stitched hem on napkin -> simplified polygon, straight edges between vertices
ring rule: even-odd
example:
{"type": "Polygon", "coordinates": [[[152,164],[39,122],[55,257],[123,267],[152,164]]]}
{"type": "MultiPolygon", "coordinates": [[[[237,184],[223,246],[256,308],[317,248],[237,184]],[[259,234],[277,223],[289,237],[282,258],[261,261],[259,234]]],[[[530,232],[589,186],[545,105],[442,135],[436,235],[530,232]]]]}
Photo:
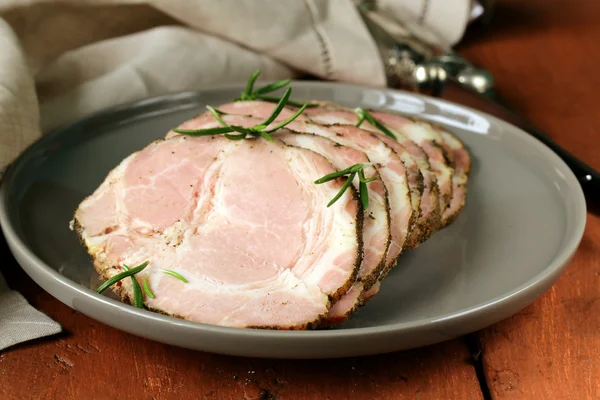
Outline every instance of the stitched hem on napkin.
{"type": "Polygon", "coordinates": [[[22,295],[15,291],[11,291],[0,294],[0,351],[16,344],[39,338],[56,334],[62,331],[61,325],[57,323],[44,314],[32,307],[22,295]]]}

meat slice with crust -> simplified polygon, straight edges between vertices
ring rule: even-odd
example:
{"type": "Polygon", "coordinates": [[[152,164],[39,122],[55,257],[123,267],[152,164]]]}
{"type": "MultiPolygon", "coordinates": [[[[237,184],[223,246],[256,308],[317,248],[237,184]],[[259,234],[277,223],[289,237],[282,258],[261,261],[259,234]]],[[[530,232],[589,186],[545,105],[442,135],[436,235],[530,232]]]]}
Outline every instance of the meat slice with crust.
{"type": "MultiPolygon", "coordinates": [[[[412,208],[406,170],[404,165],[398,155],[375,134],[353,126],[345,125],[324,126],[298,118],[286,126],[286,129],[301,133],[310,133],[328,138],[342,145],[364,152],[376,167],[387,190],[390,209],[390,223],[391,241],[386,258],[386,266],[383,272],[383,277],[395,265],[416,222],[417,214],[412,208]]],[[[229,114],[222,116],[225,123],[244,126],[252,126],[256,121],[246,122],[240,117],[244,115],[263,119],[269,116],[275,106],[273,103],[263,102],[256,102],[258,106],[254,109],[251,105],[254,101],[245,101],[243,107],[237,107],[234,103],[221,105],[216,108],[229,114]],[[240,115],[231,115],[235,112],[240,112],[240,115]]],[[[199,121],[207,122],[215,120],[210,113],[206,112],[180,126],[181,129],[191,129],[199,121]]]]}
{"type": "MultiPolygon", "coordinates": [[[[286,145],[280,141],[269,142],[262,138],[233,141],[220,136],[202,137],[177,136],[153,143],[123,160],[107,177],[97,190],[80,204],[75,213],[74,224],[101,277],[107,279],[121,272],[123,265],[134,266],[149,260],[149,265],[134,277],[141,283],[145,278],[155,297],[144,296],[146,308],[193,321],[226,326],[284,329],[303,329],[318,324],[329,311],[331,302],[343,296],[353,284],[362,258],[362,211],[355,190],[348,191],[331,207],[325,206],[343,185],[337,180],[315,186],[315,180],[336,170],[326,158],[310,150],[286,145]],[[187,284],[166,274],[162,270],[172,270],[186,278],[187,284]]],[[[129,278],[112,287],[126,301],[133,301],[133,288],[129,278]]]]}
{"type": "MultiPolygon", "coordinates": [[[[370,114],[380,123],[391,129],[392,131],[401,133],[424,150],[427,156],[432,170],[436,175],[440,195],[439,198],[440,212],[442,216],[450,204],[453,194],[452,178],[454,174],[454,169],[448,156],[443,149],[444,142],[439,132],[428,123],[424,121],[415,120],[411,120],[402,116],[384,112],[374,111],[370,114]]],[[[442,225],[444,225],[443,216],[442,218],[442,225]]]]}
{"type": "Polygon", "coordinates": [[[462,142],[453,135],[439,127],[436,127],[444,140],[443,147],[446,152],[451,155],[454,169],[454,173],[452,177],[453,195],[451,202],[442,215],[442,223],[445,225],[452,223],[458,216],[466,204],[468,179],[471,169],[471,158],[469,153],[462,142]]]}
{"type": "MultiPolygon", "coordinates": [[[[375,177],[376,180],[368,184],[369,198],[369,204],[363,220],[363,241],[364,256],[358,272],[357,280],[348,293],[334,303],[326,320],[339,322],[345,319],[358,306],[360,295],[363,288],[372,286],[377,280],[386,264],[387,252],[391,240],[390,229],[389,206],[386,188],[376,168],[370,165],[370,160],[364,152],[350,147],[344,146],[325,137],[312,134],[298,133],[282,129],[274,137],[287,144],[311,150],[326,157],[337,170],[342,170],[356,164],[365,164],[364,169],[366,177],[375,177]]],[[[200,116],[181,125],[181,129],[204,129],[217,127],[221,125],[211,114],[207,113],[200,116]]],[[[226,123],[244,127],[249,127],[259,124],[262,120],[257,118],[244,116],[227,115],[222,117],[226,123]]],[[[358,189],[358,177],[355,177],[354,186],[358,189]]],[[[168,137],[174,136],[175,132],[171,132],[168,137]]]]}
{"type": "MultiPolygon", "coordinates": [[[[387,136],[378,128],[365,121],[359,126],[374,133],[397,153],[406,167],[408,180],[411,191],[411,201],[413,208],[417,213],[417,223],[405,245],[406,250],[415,248],[421,243],[427,240],[441,225],[441,213],[439,203],[439,192],[435,173],[431,170],[427,154],[415,143],[399,132],[394,132],[396,139],[387,136]]],[[[332,103],[322,102],[320,106],[308,109],[304,112],[312,121],[324,125],[346,124],[355,125],[359,122],[359,118],[354,111],[332,103]]]]}

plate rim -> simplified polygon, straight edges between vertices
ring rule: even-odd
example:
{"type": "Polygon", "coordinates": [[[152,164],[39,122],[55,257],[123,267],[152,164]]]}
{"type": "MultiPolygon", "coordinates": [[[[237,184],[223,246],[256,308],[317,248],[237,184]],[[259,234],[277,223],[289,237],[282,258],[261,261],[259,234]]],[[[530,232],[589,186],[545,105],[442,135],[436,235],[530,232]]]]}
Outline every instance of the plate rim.
{"type": "Polygon", "coordinates": [[[29,268],[35,269],[44,276],[84,296],[89,300],[117,309],[124,316],[130,315],[163,324],[174,325],[191,331],[232,335],[239,337],[252,337],[303,340],[313,340],[319,338],[343,338],[359,336],[368,336],[398,332],[407,332],[427,328],[431,328],[450,320],[459,321],[463,319],[476,317],[483,313],[492,311],[506,303],[524,298],[537,287],[548,287],[533,297],[534,301],[550,287],[563,272],[576,252],[583,237],[587,220],[587,205],[581,186],[573,173],[563,160],[539,140],[515,125],[489,114],[467,106],[444,99],[397,89],[348,83],[310,80],[292,80],[290,87],[320,87],[327,88],[344,87],[362,91],[375,91],[387,94],[397,94],[418,98],[427,103],[433,102],[457,107],[477,114],[501,126],[505,125],[542,153],[553,166],[559,166],[567,182],[571,181],[575,190],[569,193],[576,202],[574,220],[571,235],[564,234],[560,249],[542,271],[520,285],[505,293],[473,306],[438,316],[385,325],[327,330],[310,330],[298,331],[268,330],[228,327],[180,319],[133,307],[95,292],[61,274],[38,257],[19,236],[8,215],[9,192],[15,177],[15,171],[19,164],[25,162],[31,153],[48,141],[82,123],[104,118],[122,111],[188,100],[209,92],[238,89],[242,91],[245,83],[231,83],[207,85],[198,90],[182,91],[153,96],[109,107],[53,129],[27,147],[7,168],[0,184],[0,225],[11,251],[16,258],[15,251],[19,251],[29,264],[27,268],[17,262],[30,277],[29,268]]]}

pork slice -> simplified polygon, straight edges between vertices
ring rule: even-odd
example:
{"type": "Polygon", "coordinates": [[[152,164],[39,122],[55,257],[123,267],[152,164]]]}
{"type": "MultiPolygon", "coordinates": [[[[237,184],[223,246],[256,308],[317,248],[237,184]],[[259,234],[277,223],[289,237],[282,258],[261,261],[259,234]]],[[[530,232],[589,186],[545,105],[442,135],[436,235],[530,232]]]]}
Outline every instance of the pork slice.
{"type": "Polygon", "coordinates": [[[452,154],[454,166],[454,174],[452,178],[453,192],[452,200],[442,216],[442,223],[445,225],[452,223],[458,216],[466,204],[468,179],[471,169],[471,158],[469,153],[462,142],[452,134],[439,128],[439,130],[444,142],[443,146],[449,154],[452,154]]]}
{"type": "MultiPolygon", "coordinates": [[[[397,153],[406,167],[411,193],[411,201],[413,208],[418,214],[417,222],[405,245],[405,250],[413,249],[428,239],[436,231],[441,227],[441,212],[439,204],[439,193],[436,175],[431,169],[427,155],[419,146],[400,132],[395,132],[396,140],[386,135],[377,128],[365,121],[360,127],[374,133],[397,153]]],[[[355,125],[359,122],[357,115],[351,110],[332,103],[323,103],[318,107],[310,108],[305,111],[312,121],[324,125],[346,124],[355,125]]]]}
{"type": "MultiPolygon", "coordinates": [[[[334,303],[326,319],[327,323],[338,323],[346,319],[357,306],[363,288],[368,288],[374,284],[381,274],[386,265],[387,251],[391,241],[390,228],[389,206],[386,187],[375,167],[367,165],[364,170],[366,177],[376,177],[376,180],[368,184],[369,198],[369,205],[363,221],[363,229],[364,257],[358,273],[357,280],[346,295],[334,303]]],[[[348,146],[344,146],[323,136],[319,136],[314,134],[298,133],[282,129],[275,137],[287,144],[312,150],[326,157],[337,170],[345,169],[355,164],[365,163],[370,164],[370,160],[364,152],[348,146]]],[[[203,129],[216,127],[221,124],[208,112],[182,125],[186,129],[203,129]]],[[[228,124],[249,127],[260,124],[263,119],[245,116],[233,115],[222,115],[223,120],[228,124]]],[[[358,189],[358,176],[354,182],[354,187],[358,189]]]]}
{"type": "Polygon", "coordinates": [[[363,304],[367,302],[373,298],[379,291],[381,286],[381,281],[379,281],[368,290],[364,291],[361,295],[361,299],[360,300],[363,304]]]}
{"type": "MultiPolygon", "coordinates": [[[[231,115],[248,116],[265,119],[268,118],[276,107],[276,103],[258,100],[253,100],[251,101],[240,101],[219,105],[217,109],[231,115]]],[[[284,107],[282,111],[277,116],[274,121],[278,122],[283,121],[291,117],[296,111],[298,110],[290,107],[284,107]]],[[[302,113],[295,119],[299,121],[308,121],[308,118],[302,113]]]]}
{"type": "MultiPolygon", "coordinates": [[[[346,294],[332,305],[325,322],[330,323],[339,323],[347,319],[351,312],[357,308],[360,295],[364,287],[369,287],[374,284],[385,266],[386,255],[391,239],[389,221],[389,207],[386,189],[376,169],[372,166],[365,166],[364,171],[366,177],[375,177],[376,180],[368,184],[369,204],[364,216],[363,225],[363,232],[364,256],[358,273],[357,280],[346,294]]],[[[336,169],[343,170],[355,164],[370,163],[370,161],[364,152],[342,145],[324,137],[309,134],[289,133],[278,133],[277,138],[287,144],[312,150],[326,157],[336,169]]],[[[358,190],[359,181],[357,176],[354,181],[354,186],[358,190]]]]}
{"type": "MultiPolygon", "coordinates": [[[[395,265],[412,228],[415,224],[417,215],[412,208],[406,170],[398,155],[375,134],[349,125],[341,125],[325,126],[310,122],[294,120],[285,129],[301,133],[307,133],[328,138],[339,144],[363,152],[375,166],[387,190],[390,212],[390,224],[391,242],[386,255],[386,264],[379,279],[387,274],[395,265]]],[[[257,125],[257,121],[262,121],[263,117],[267,112],[265,106],[273,104],[262,102],[257,113],[261,118],[247,120],[245,116],[231,114],[221,116],[226,124],[247,127],[257,125]]],[[[195,124],[199,123],[204,128],[219,126],[212,115],[207,112],[184,124],[178,128],[185,129],[194,129],[195,124]]],[[[246,107],[243,112],[252,114],[252,107],[246,107]]],[[[219,110],[230,109],[222,105],[217,107],[219,110]]],[[[172,131],[166,137],[177,134],[172,131]]]]}
{"type": "Polygon", "coordinates": [[[373,133],[348,125],[337,125],[327,127],[317,124],[298,121],[294,121],[286,127],[292,131],[315,134],[326,137],[342,145],[364,152],[376,167],[387,190],[390,212],[390,224],[391,242],[386,255],[386,266],[380,275],[379,279],[386,275],[396,264],[410,231],[416,220],[416,215],[413,211],[410,199],[410,194],[404,165],[396,153],[373,133]]]}
{"type": "MultiPolygon", "coordinates": [[[[285,127],[290,130],[301,133],[308,133],[328,138],[339,144],[361,151],[366,154],[370,161],[374,163],[387,190],[390,210],[390,224],[391,242],[386,255],[386,265],[383,276],[395,265],[407,239],[417,219],[417,213],[413,212],[405,167],[398,155],[375,134],[353,126],[344,126],[338,125],[327,127],[314,123],[296,119],[285,127]]],[[[275,105],[268,102],[257,102],[256,113],[251,106],[254,101],[248,101],[243,110],[244,116],[256,117],[254,121],[245,121],[241,114],[234,114],[238,108],[233,105],[224,104],[216,107],[220,110],[230,114],[221,116],[227,124],[247,127],[268,116],[275,105]]],[[[211,127],[214,125],[205,125],[206,121],[215,118],[208,113],[203,113],[195,119],[202,122],[204,127],[211,127]]],[[[189,130],[191,125],[184,124],[180,128],[189,130]]],[[[288,108],[290,116],[294,112],[292,108],[288,108]]],[[[174,135],[171,131],[168,135],[174,135]]]]}
{"type": "Polygon", "coordinates": [[[424,121],[413,120],[391,113],[373,111],[371,114],[376,120],[393,131],[401,133],[407,137],[416,144],[421,147],[428,157],[430,165],[436,176],[440,195],[439,198],[439,208],[441,215],[447,210],[452,198],[452,177],[454,174],[454,170],[448,157],[443,150],[443,140],[440,134],[428,123],[424,121]]]}
{"type": "MultiPolygon", "coordinates": [[[[430,142],[435,146],[439,147],[439,151],[444,159],[446,164],[449,168],[447,174],[451,174],[450,184],[452,194],[450,200],[446,205],[442,213],[441,220],[441,227],[447,226],[457,217],[464,206],[466,201],[468,176],[470,171],[471,163],[469,153],[461,141],[438,125],[433,123],[416,118],[405,119],[410,121],[408,126],[404,127],[416,135],[425,135],[430,138],[430,142]]],[[[387,114],[395,121],[396,126],[401,126],[405,118],[391,114],[387,114]]],[[[379,114],[380,120],[386,119],[379,114]]]]}
{"type": "MultiPolygon", "coordinates": [[[[107,279],[122,271],[122,265],[134,266],[149,260],[149,267],[136,275],[137,281],[147,280],[155,298],[144,297],[146,308],[188,320],[225,326],[282,329],[302,329],[316,325],[328,312],[332,301],[344,295],[355,281],[358,268],[362,260],[362,213],[355,190],[347,191],[332,207],[326,207],[327,202],[339,191],[343,183],[337,180],[317,186],[313,181],[336,170],[326,158],[310,150],[269,142],[261,138],[233,141],[220,136],[202,137],[177,136],[151,144],[122,161],[93,193],[80,204],[75,213],[74,224],[101,277],[107,279]],[[187,278],[187,284],[163,273],[162,269],[173,270],[187,278]]],[[[131,302],[133,298],[131,279],[124,279],[112,287],[124,300],[131,302]]]]}

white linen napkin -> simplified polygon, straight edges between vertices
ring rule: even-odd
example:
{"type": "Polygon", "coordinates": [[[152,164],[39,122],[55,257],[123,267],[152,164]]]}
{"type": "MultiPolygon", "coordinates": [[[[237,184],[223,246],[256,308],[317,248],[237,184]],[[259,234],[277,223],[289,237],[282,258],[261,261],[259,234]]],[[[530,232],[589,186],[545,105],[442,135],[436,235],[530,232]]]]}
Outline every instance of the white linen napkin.
{"type": "MultiPolygon", "coordinates": [[[[262,69],[261,79],[270,80],[307,73],[326,79],[380,86],[386,86],[385,71],[377,49],[352,0],[11,0],[0,0],[0,169],[5,166],[44,132],[107,107],[165,93],[200,89],[205,85],[231,81],[243,82],[256,69],[262,69]]],[[[434,27],[454,45],[462,36],[474,6],[472,0],[383,0],[378,4],[386,13],[399,18],[416,15],[419,23],[434,27]]],[[[13,344],[60,331],[60,326],[28,305],[18,293],[8,291],[2,280],[0,284],[0,350],[13,344]]]]}

